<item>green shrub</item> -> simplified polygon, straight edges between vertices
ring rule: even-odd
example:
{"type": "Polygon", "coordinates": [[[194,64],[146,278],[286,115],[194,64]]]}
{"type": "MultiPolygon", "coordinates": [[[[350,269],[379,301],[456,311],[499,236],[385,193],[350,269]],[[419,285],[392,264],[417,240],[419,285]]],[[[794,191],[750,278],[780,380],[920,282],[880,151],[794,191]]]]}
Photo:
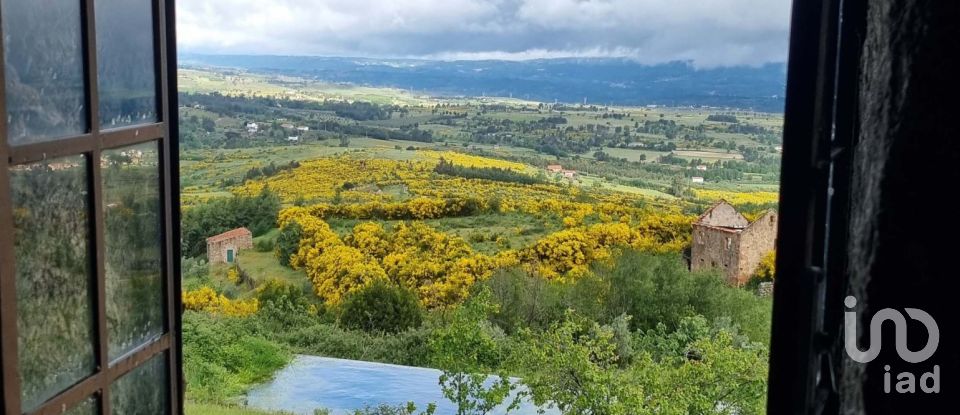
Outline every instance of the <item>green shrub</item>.
{"type": "Polygon", "coordinates": [[[274,251],[279,263],[284,266],[290,267],[290,257],[299,250],[299,245],[302,233],[302,228],[297,222],[292,222],[283,227],[276,239],[274,251]]]}
{"type": "Polygon", "coordinates": [[[728,285],[720,274],[715,272],[695,273],[689,271],[686,263],[679,255],[642,253],[633,250],[624,252],[613,264],[596,266],[594,272],[611,286],[606,296],[607,320],[623,313],[632,316],[632,329],[649,330],[662,323],[669,329],[676,329],[684,318],[699,314],[711,321],[722,318],[729,318],[745,334],[751,339],[765,344],[769,342],[771,313],[771,301],[767,298],[761,298],[749,291],[728,285]]]}
{"type": "Polygon", "coordinates": [[[183,345],[184,367],[188,398],[198,402],[222,403],[245,392],[249,387],[269,379],[275,371],[285,366],[292,356],[282,345],[261,336],[257,336],[254,330],[250,330],[249,325],[255,319],[214,316],[200,312],[188,311],[183,314],[183,345]]]}
{"type": "Polygon", "coordinates": [[[619,315],[630,315],[630,330],[650,330],[662,323],[669,329],[675,329],[683,318],[699,314],[710,320],[727,318],[752,340],[767,344],[770,333],[771,303],[769,298],[761,298],[747,290],[730,286],[716,272],[690,273],[683,258],[675,254],[655,254],[627,250],[613,261],[593,266],[592,273],[571,283],[556,283],[532,276],[519,269],[501,270],[483,284],[491,288],[493,299],[500,309],[490,320],[510,334],[522,328],[546,329],[554,322],[562,320],[566,309],[573,309],[579,315],[604,324],[612,323],[619,315]]]}
{"type": "Polygon", "coordinates": [[[348,295],[341,306],[340,313],[340,321],[346,328],[363,330],[369,332],[395,333],[420,326],[422,322],[422,311],[417,296],[411,292],[386,281],[378,280],[364,289],[348,295]]]}
{"type": "Polygon", "coordinates": [[[335,325],[321,323],[279,333],[277,340],[288,345],[296,353],[316,355],[346,359],[389,363],[412,366],[428,366],[427,340],[431,331],[426,325],[392,335],[374,334],[361,331],[346,330],[335,325]]]}
{"type": "Polygon", "coordinates": [[[264,237],[256,240],[254,244],[254,247],[257,252],[270,252],[274,250],[275,242],[277,242],[273,239],[264,237]]]}

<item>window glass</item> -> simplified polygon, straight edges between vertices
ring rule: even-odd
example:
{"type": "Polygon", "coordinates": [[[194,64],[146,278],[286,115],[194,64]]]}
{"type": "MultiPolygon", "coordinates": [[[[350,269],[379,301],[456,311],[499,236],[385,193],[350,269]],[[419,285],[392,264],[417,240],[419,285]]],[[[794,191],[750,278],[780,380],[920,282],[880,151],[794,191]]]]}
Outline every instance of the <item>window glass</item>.
{"type": "Polygon", "coordinates": [[[99,95],[99,109],[101,128],[106,129],[157,121],[156,77],[153,33],[152,0],[95,0],[96,9],[99,95]]]}
{"type": "Polygon", "coordinates": [[[113,360],[163,333],[163,286],[161,277],[160,184],[157,143],[150,142],[128,147],[104,151],[102,160],[104,221],[105,225],[105,242],[106,308],[109,331],[109,358],[113,360]]]}
{"type": "Polygon", "coordinates": [[[2,7],[4,37],[6,104],[9,142],[14,145],[32,143],[86,131],[85,83],[84,78],[80,12],[80,0],[3,0],[2,7]]]}
{"type": "Polygon", "coordinates": [[[110,389],[110,395],[112,414],[119,415],[156,415],[167,414],[169,396],[167,392],[168,374],[165,355],[160,354],[136,368],[116,381],[110,389]]]}
{"type": "Polygon", "coordinates": [[[95,415],[99,414],[99,406],[96,397],[90,397],[77,405],[73,408],[65,412],[64,411],[64,415],[95,415]]]}
{"type": "Polygon", "coordinates": [[[21,396],[24,409],[29,410],[92,373],[95,363],[94,358],[95,338],[92,295],[91,258],[90,254],[86,157],[74,156],[46,162],[12,167],[11,175],[11,193],[14,222],[13,230],[16,274],[19,367],[21,378],[21,396]]]}

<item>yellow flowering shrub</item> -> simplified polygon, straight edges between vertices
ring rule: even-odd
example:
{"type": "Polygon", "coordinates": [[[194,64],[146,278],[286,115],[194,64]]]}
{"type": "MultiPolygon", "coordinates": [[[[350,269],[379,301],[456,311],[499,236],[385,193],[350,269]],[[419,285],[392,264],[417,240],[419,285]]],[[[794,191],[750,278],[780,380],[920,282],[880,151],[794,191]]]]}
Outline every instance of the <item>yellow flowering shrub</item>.
{"type": "Polygon", "coordinates": [[[379,279],[388,279],[417,293],[422,304],[428,307],[440,307],[455,304],[466,298],[470,287],[475,283],[489,277],[497,267],[516,265],[516,257],[505,254],[492,257],[475,253],[463,239],[439,231],[421,222],[399,223],[389,232],[377,223],[369,222],[356,225],[351,233],[342,242],[322,219],[305,217],[309,210],[302,208],[290,208],[281,213],[281,224],[296,220],[304,229],[298,252],[292,256],[291,264],[296,268],[303,269],[313,284],[316,295],[329,304],[338,304],[348,294],[364,287],[379,279]]]}
{"type": "Polygon", "coordinates": [[[205,286],[193,291],[185,291],[182,295],[184,307],[188,310],[199,311],[203,311],[215,314],[219,314],[242,317],[256,313],[259,309],[259,301],[255,298],[244,300],[231,300],[209,287],[205,286]]]}
{"type": "Polygon", "coordinates": [[[386,231],[380,223],[372,222],[367,222],[358,224],[354,227],[351,235],[347,236],[346,240],[347,244],[354,247],[367,254],[377,258],[382,258],[387,255],[391,248],[391,244],[386,231]]]}
{"type": "Polygon", "coordinates": [[[514,162],[478,156],[451,151],[434,151],[422,150],[417,153],[430,161],[438,162],[441,158],[456,165],[460,166],[476,168],[496,168],[519,171],[525,170],[526,166],[521,163],[514,162]]]}
{"type": "Polygon", "coordinates": [[[693,189],[696,198],[702,201],[707,201],[712,202],[723,199],[735,206],[750,204],[758,205],[775,204],[779,202],[779,192],[737,192],[714,190],[709,190],[693,189]]]}
{"type": "Polygon", "coordinates": [[[631,244],[636,249],[660,253],[669,252],[679,252],[686,248],[690,243],[692,231],[692,225],[696,217],[687,215],[675,214],[651,214],[641,218],[636,228],[638,234],[631,244]]]}
{"type": "Polygon", "coordinates": [[[227,279],[234,284],[239,284],[240,282],[240,273],[237,267],[232,267],[228,270],[227,275],[227,279]]]}
{"type": "Polygon", "coordinates": [[[302,266],[313,284],[316,294],[328,304],[339,304],[346,295],[366,287],[376,280],[386,278],[385,272],[374,259],[364,255],[359,249],[344,245],[338,245],[328,248],[308,261],[302,266]]]}
{"type": "Polygon", "coordinates": [[[347,295],[383,277],[416,293],[426,307],[442,307],[458,303],[467,296],[472,285],[489,277],[496,269],[521,265],[544,277],[562,281],[572,280],[588,272],[591,263],[611,258],[616,248],[629,246],[649,251],[680,251],[689,244],[693,216],[681,214],[682,202],[660,200],[636,194],[553,183],[529,184],[499,182],[434,174],[433,169],[441,158],[462,166],[526,170],[523,164],[458,153],[419,150],[415,162],[364,158],[362,153],[301,162],[300,167],[235,187],[236,194],[257,194],[263,186],[269,186],[285,201],[312,200],[312,205],[284,208],[277,217],[281,228],[296,222],[302,229],[300,240],[290,258],[291,267],[305,270],[318,296],[328,303],[338,303],[347,295]],[[419,221],[489,213],[522,213],[546,222],[561,222],[564,229],[513,251],[510,240],[501,236],[493,239],[497,254],[487,255],[476,252],[460,237],[439,231],[419,221]],[[325,222],[328,217],[363,220],[342,238],[325,222]],[[388,229],[382,220],[406,220],[388,229]]]}
{"type": "Polygon", "coordinates": [[[562,280],[579,277],[587,272],[590,261],[596,258],[598,247],[582,229],[568,229],[551,234],[538,241],[531,247],[524,251],[524,260],[531,263],[539,275],[549,279],[562,280]]]}
{"type": "Polygon", "coordinates": [[[762,257],[762,258],[753,274],[753,278],[762,281],[774,281],[776,272],[776,251],[770,251],[762,257]]]}

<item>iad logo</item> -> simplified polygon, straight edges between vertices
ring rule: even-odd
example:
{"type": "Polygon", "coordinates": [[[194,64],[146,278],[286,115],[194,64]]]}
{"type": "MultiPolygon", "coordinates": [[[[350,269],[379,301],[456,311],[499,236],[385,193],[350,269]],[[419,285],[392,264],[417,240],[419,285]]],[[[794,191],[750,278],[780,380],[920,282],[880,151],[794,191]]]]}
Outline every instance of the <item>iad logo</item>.
{"type": "MultiPolygon", "coordinates": [[[[933,356],[939,346],[939,328],[932,316],[922,310],[911,308],[904,309],[909,317],[922,323],[928,332],[927,344],[920,350],[915,352],[908,349],[907,344],[907,321],[901,312],[887,307],[877,312],[870,321],[870,341],[868,349],[864,351],[860,350],[857,343],[857,311],[845,311],[845,349],[850,358],[859,363],[867,363],[873,361],[879,354],[881,350],[881,326],[886,321],[892,321],[895,326],[895,347],[900,358],[909,363],[921,363],[933,356]]],[[[939,393],[939,366],[934,364],[932,372],[922,374],[920,378],[920,389],[926,393],[939,393]]],[[[901,393],[914,393],[916,389],[916,376],[908,371],[897,374],[896,392],[901,393]]],[[[884,391],[890,394],[890,365],[884,365],[884,391]]],[[[852,296],[847,296],[844,302],[848,309],[853,309],[858,301],[852,296]]]]}

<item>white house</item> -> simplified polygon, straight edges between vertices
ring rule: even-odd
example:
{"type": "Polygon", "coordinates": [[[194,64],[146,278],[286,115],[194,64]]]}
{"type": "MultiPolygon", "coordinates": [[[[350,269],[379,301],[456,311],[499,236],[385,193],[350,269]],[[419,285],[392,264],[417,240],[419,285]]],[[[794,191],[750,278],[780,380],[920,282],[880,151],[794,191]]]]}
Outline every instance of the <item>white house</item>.
{"type": "Polygon", "coordinates": [[[297,129],[298,131],[305,132],[309,131],[311,129],[307,126],[298,126],[297,129]]]}
{"type": "Polygon", "coordinates": [[[287,141],[290,142],[299,142],[300,138],[301,137],[295,136],[289,136],[291,137],[287,137],[287,141]]]}
{"type": "Polygon", "coordinates": [[[259,128],[258,124],[255,122],[248,122],[245,126],[246,129],[249,134],[254,134],[258,132],[259,128]]]}
{"type": "Polygon", "coordinates": [[[692,177],[692,183],[697,183],[701,184],[704,183],[704,177],[694,176],[696,177],[692,177]]]}

